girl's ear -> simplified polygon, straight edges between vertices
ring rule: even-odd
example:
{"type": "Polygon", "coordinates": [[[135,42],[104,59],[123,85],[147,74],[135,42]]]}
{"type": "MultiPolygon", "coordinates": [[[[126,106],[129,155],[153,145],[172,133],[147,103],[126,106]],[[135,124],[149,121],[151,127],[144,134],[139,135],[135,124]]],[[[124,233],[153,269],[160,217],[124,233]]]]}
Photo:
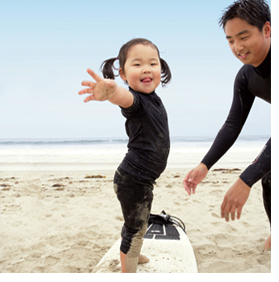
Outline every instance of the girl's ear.
{"type": "Polygon", "coordinates": [[[119,68],[119,72],[120,76],[123,81],[127,81],[127,79],[123,70],[121,69],[123,68],[119,68]]]}

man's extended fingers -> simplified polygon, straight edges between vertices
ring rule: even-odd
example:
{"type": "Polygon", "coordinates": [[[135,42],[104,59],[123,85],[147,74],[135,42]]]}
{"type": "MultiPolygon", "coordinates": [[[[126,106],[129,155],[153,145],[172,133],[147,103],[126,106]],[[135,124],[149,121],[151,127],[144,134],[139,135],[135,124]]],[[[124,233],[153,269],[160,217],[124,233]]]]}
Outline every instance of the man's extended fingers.
{"type": "Polygon", "coordinates": [[[226,222],[230,221],[229,220],[229,211],[225,210],[223,213],[222,218],[225,218],[226,222]]]}
{"type": "Polygon", "coordinates": [[[229,219],[231,213],[231,219],[234,220],[235,220],[235,213],[237,210],[237,219],[240,219],[242,208],[242,206],[234,206],[236,205],[230,206],[230,204],[224,200],[221,206],[221,218],[225,218],[225,219],[228,223],[229,219]]]}
{"type": "Polygon", "coordinates": [[[93,71],[91,69],[87,69],[88,74],[97,82],[99,82],[99,81],[103,79],[99,76],[93,71]]]}
{"type": "Polygon", "coordinates": [[[189,196],[190,195],[193,194],[191,193],[195,194],[196,186],[196,185],[185,180],[184,179],[183,184],[185,189],[189,196]]]}
{"type": "Polygon", "coordinates": [[[243,206],[238,206],[237,209],[237,219],[240,219],[241,214],[243,206]]]}
{"type": "Polygon", "coordinates": [[[235,216],[236,206],[232,206],[230,210],[231,215],[231,219],[234,221],[235,220],[235,216]]]}
{"type": "Polygon", "coordinates": [[[221,206],[221,218],[224,218],[225,214],[224,215],[224,210],[226,206],[226,204],[225,199],[224,199],[221,206]]]}
{"type": "Polygon", "coordinates": [[[229,215],[231,212],[231,219],[235,218],[235,212],[237,212],[237,219],[240,219],[242,209],[247,200],[249,196],[250,190],[251,190],[249,186],[243,182],[239,177],[238,179],[233,185],[227,192],[224,198],[223,202],[221,206],[221,214],[222,218],[225,217],[227,221],[229,215]]]}
{"type": "Polygon", "coordinates": [[[221,206],[221,218],[225,218],[225,219],[228,223],[229,219],[230,206],[226,200],[225,198],[221,206]]]}

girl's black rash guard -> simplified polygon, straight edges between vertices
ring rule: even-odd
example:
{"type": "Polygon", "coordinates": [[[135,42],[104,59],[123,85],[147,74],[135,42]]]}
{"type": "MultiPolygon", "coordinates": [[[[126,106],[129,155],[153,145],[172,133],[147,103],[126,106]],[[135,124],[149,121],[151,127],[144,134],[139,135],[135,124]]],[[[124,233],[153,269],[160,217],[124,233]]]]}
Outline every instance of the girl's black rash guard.
{"type": "Polygon", "coordinates": [[[167,112],[159,96],[154,92],[147,94],[134,91],[131,87],[129,90],[134,95],[134,102],[132,106],[128,108],[121,108],[122,115],[127,119],[125,125],[127,134],[129,137],[128,148],[128,152],[120,165],[120,167],[130,174],[137,177],[155,182],[155,181],[165,169],[170,148],[170,143],[167,112]]]}
{"type": "MultiPolygon", "coordinates": [[[[243,127],[253,104],[255,97],[258,97],[271,104],[271,48],[267,56],[260,66],[254,67],[251,65],[244,65],[239,71],[236,77],[234,85],[234,95],[232,105],[227,119],[217,135],[210,149],[202,161],[207,167],[209,169],[222,157],[235,142],[243,127]]],[[[271,138],[270,138],[263,149],[260,154],[251,165],[250,164],[240,176],[241,179],[250,187],[265,175],[271,171],[271,138]]]]}

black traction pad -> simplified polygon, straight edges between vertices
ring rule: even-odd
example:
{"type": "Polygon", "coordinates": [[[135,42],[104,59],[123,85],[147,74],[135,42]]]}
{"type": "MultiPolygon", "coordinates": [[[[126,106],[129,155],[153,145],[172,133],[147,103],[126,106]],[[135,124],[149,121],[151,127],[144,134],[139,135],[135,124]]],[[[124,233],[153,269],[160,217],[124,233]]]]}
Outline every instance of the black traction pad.
{"type": "Polygon", "coordinates": [[[148,239],[152,239],[161,240],[159,239],[168,240],[180,240],[180,235],[178,231],[174,225],[170,223],[159,224],[157,223],[149,223],[147,231],[143,238],[148,239]]]}

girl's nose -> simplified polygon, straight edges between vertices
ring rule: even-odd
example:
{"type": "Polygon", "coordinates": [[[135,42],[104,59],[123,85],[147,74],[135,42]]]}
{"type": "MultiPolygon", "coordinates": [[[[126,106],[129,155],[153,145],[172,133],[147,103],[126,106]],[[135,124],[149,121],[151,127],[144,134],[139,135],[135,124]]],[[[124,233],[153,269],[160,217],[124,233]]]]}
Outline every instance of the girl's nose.
{"type": "Polygon", "coordinates": [[[149,68],[145,68],[143,69],[143,73],[147,74],[145,73],[150,73],[151,72],[149,68]]]}

